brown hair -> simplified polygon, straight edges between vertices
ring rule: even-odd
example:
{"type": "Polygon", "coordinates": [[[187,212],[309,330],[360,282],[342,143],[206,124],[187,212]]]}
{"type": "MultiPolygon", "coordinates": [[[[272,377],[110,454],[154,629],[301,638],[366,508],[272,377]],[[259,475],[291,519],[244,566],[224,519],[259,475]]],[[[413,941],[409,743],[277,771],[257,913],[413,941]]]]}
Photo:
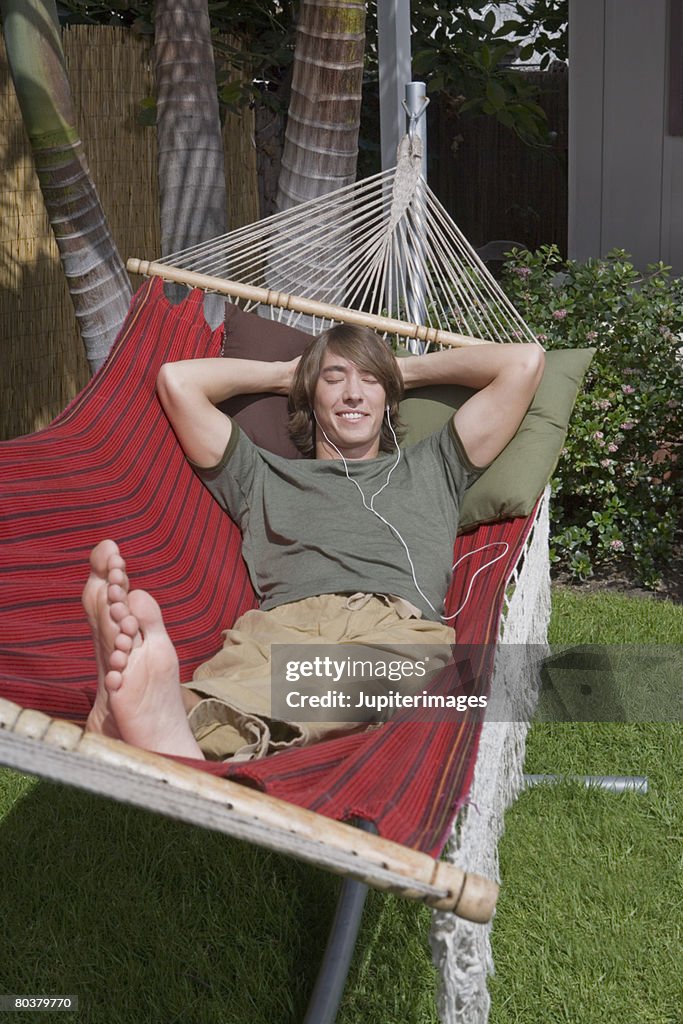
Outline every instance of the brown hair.
{"type": "MultiPolygon", "coordinates": [[[[314,396],[324,356],[329,350],[355,364],[359,369],[375,376],[384,389],[394,430],[400,440],[399,404],[404,392],[402,373],[388,343],[369,328],[341,324],[333,327],[313,338],[304,351],[297,367],[289,396],[289,433],[294,444],[306,457],[315,457],[315,423],[313,417],[314,396]]],[[[383,452],[395,451],[395,440],[385,417],[382,424],[378,449],[383,452]]]]}

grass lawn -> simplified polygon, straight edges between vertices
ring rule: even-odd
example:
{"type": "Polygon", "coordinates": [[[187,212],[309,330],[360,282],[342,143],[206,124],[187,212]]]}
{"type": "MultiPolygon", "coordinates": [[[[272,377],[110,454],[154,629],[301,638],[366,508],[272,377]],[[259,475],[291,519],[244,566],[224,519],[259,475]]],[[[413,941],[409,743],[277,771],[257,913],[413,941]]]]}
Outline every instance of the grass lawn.
{"type": "MultiPolygon", "coordinates": [[[[0,857],[4,866],[0,914],[0,993],[78,994],[80,1022],[111,1024],[301,1024],[337,896],[338,880],[275,855],[130,808],[6,771],[0,771],[0,857]]],[[[650,794],[617,796],[568,785],[530,790],[510,812],[501,849],[503,888],[494,930],[495,975],[491,1024],[615,1024],[681,1024],[683,803],[679,775],[683,757],[683,727],[679,724],[539,724],[530,731],[527,772],[646,774],[650,794]]],[[[428,951],[429,912],[397,900],[371,893],[339,1024],[435,1024],[434,975],[428,951]]],[[[554,592],[553,643],[669,643],[683,639],[683,608],[667,602],[554,592]]],[[[16,1019],[44,1024],[57,1015],[24,1013],[16,1019]]]]}
{"type": "MultiPolygon", "coordinates": [[[[622,723],[538,723],[529,732],[525,770],[531,773],[646,775],[649,783],[648,795],[608,793],[571,783],[528,790],[506,816],[506,830],[500,849],[503,884],[493,936],[496,975],[491,984],[493,1003],[492,1024],[543,1022],[581,1024],[681,1024],[683,1013],[681,970],[683,959],[683,799],[680,774],[683,763],[683,724],[641,721],[622,723]]],[[[671,644],[683,642],[683,607],[667,602],[602,593],[589,596],[560,589],[554,593],[550,638],[553,643],[671,644]]]]}

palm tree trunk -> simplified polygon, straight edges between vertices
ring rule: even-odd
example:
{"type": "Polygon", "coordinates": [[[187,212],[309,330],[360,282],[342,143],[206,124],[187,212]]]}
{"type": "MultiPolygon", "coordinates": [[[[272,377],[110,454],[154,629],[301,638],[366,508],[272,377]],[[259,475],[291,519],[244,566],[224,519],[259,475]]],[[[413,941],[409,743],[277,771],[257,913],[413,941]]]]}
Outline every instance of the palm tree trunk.
{"type": "MultiPolygon", "coordinates": [[[[223,147],[216,86],[214,59],[207,0],[156,0],[154,22],[155,41],[154,64],[157,99],[157,137],[162,255],[166,256],[227,232],[227,205],[223,147]]],[[[223,316],[224,300],[219,302],[216,296],[208,296],[203,309],[213,327],[223,316]]]]}
{"type": "MultiPolygon", "coordinates": [[[[365,32],[366,4],[361,0],[302,0],[298,19],[290,101],[276,203],[277,211],[284,211],[303,202],[320,197],[355,181],[358,149],[365,32]]],[[[345,304],[345,266],[340,264],[340,254],[345,248],[336,212],[326,212],[324,224],[318,219],[317,228],[322,244],[308,247],[297,262],[292,262],[289,254],[281,256],[276,232],[265,272],[265,283],[268,288],[322,299],[333,304],[345,304]],[[328,285],[331,273],[338,284],[332,291],[328,285]]],[[[298,327],[311,332],[318,328],[310,317],[301,317],[298,327]]]]}
{"type": "Polygon", "coordinates": [[[283,210],[353,182],[356,175],[365,35],[366,4],[361,0],[302,0],[297,27],[292,88],[278,189],[277,208],[283,210]]]}
{"type": "Polygon", "coordinates": [[[50,224],[55,236],[89,364],[93,373],[102,364],[126,315],[132,293],[130,283],[110,232],[79,138],[62,47],[55,0],[0,0],[8,61],[17,94],[50,224]]]}

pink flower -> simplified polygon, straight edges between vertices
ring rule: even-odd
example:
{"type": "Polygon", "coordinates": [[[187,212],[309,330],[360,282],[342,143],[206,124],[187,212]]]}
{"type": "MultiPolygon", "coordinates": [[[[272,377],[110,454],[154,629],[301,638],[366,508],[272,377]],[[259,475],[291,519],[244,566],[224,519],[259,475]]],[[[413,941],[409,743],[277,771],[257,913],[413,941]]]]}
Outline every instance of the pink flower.
{"type": "Polygon", "coordinates": [[[615,539],[610,542],[610,548],[615,551],[623,551],[624,547],[623,540],[615,539]]]}
{"type": "Polygon", "coordinates": [[[603,411],[607,411],[612,408],[612,404],[609,399],[602,399],[594,402],[593,404],[594,408],[599,409],[603,411]]]}
{"type": "Polygon", "coordinates": [[[539,334],[537,335],[537,339],[540,343],[544,343],[548,340],[548,336],[544,334],[539,334]]]}
{"type": "Polygon", "coordinates": [[[568,311],[565,309],[557,309],[552,314],[554,318],[558,320],[562,320],[566,318],[568,311]]]}
{"type": "Polygon", "coordinates": [[[629,430],[633,429],[637,424],[633,421],[625,421],[620,425],[620,429],[625,430],[629,430]]]}
{"type": "Polygon", "coordinates": [[[614,465],[614,460],[610,459],[604,459],[600,461],[600,466],[604,468],[608,468],[614,465]]]}
{"type": "Polygon", "coordinates": [[[514,273],[521,278],[526,278],[530,276],[532,272],[529,267],[516,267],[512,269],[514,273]]]}
{"type": "Polygon", "coordinates": [[[631,385],[622,385],[621,389],[623,393],[627,395],[634,394],[636,389],[631,385]]]}
{"type": "Polygon", "coordinates": [[[618,445],[612,443],[608,445],[608,452],[613,453],[614,453],[618,451],[618,445]]]}
{"type": "Polygon", "coordinates": [[[587,340],[588,340],[592,341],[597,340],[598,336],[597,332],[592,331],[588,331],[586,336],[587,340]]]}

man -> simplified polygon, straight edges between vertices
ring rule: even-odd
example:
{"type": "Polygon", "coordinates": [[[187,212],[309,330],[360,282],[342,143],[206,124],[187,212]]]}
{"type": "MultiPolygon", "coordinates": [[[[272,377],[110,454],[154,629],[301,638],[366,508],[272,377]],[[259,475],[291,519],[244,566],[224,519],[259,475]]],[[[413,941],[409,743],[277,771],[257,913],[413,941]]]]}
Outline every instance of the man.
{"type": "Polygon", "coordinates": [[[379,337],[366,329],[339,325],[313,340],[300,360],[280,363],[225,359],[200,359],[164,365],[158,377],[158,395],[184,452],[207,487],[239,525],[243,536],[243,553],[262,608],[246,613],[226,635],[225,648],[196,672],[192,682],[181,686],[176,655],[155,600],[144,591],[130,591],[124,559],[113,541],[102,541],[91,554],[91,573],[82,598],[93,631],[98,663],[98,690],[87,728],[157,752],[200,758],[250,758],[322,738],[358,723],[312,725],[274,721],[269,716],[270,648],[273,643],[360,643],[391,654],[406,644],[430,644],[433,667],[447,662],[455,634],[442,618],[460,497],[472,478],[497,456],[517,431],[543,372],[543,353],[539,346],[486,344],[396,360],[379,337]],[[232,395],[266,392],[290,395],[292,437],[307,460],[287,460],[259,450],[217,406],[232,395]],[[433,384],[461,384],[477,390],[439,433],[401,452],[394,427],[403,390],[433,384]]]}

